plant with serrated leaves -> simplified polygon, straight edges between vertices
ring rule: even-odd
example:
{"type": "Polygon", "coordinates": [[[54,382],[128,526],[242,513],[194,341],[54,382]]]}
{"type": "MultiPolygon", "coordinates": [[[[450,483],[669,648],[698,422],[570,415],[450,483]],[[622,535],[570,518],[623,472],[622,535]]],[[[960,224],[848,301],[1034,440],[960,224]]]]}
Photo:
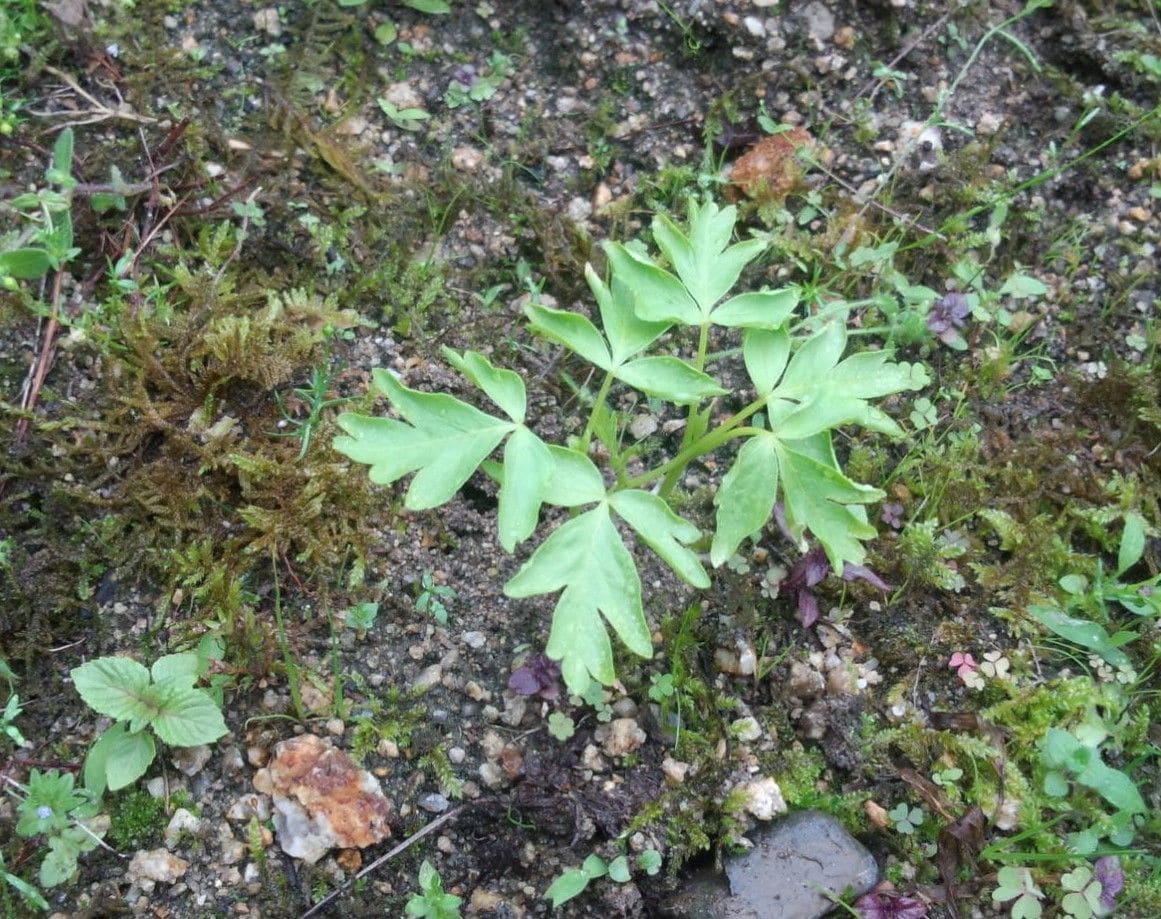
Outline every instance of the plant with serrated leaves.
{"type": "Polygon", "coordinates": [[[602,376],[583,433],[563,446],[545,443],[527,424],[526,390],[522,378],[473,351],[442,350],[446,359],[500,408],[500,418],[447,394],[412,390],[386,370],[375,370],[374,381],[401,417],[340,416],[335,449],[370,467],[371,481],[388,485],[414,472],[404,503],[411,510],[431,509],[448,502],[479,466],[499,482],[498,531],[502,548],[511,553],[535,532],[544,504],[565,508],[569,514],[503,588],[514,599],[559,592],[546,654],[560,664],[568,690],[579,695],[592,680],[608,685],[615,677],[608,623],[628,650],[647,658],[653,652],[637,567],[617,525],[624,524],[683,580],[698,589],[710,586],[699,548],[715,568],[729,561],[743,541],[760,533],[780,501],[780,521],[804,551],[808,531],[822,546],[835,573],[865,557],[862,542],[876,535],[863,506],[883,498],[883,492],[845,477],[832,447],[832,430],[851,423],[892,436],[903,432],[869,400],[927,384],[924,367],[893,362],[886,352],[868,350],[846,356],[845,303],[795,324],[798,291],[791,288],[730,294],[744,268],[768,250],[765,238],[732,243],[736,210],[691,200],[688,231],[657,215],[651,229],[668,267],[650,258],[640,246],[605,243],[612,278],[607,281],[588,265],[586,275],[604,330],[584,316],[531,301],[524,310],[535,331],[595,366],[602,376]],[[650,469],[630,470],[640,451],[625,445],[624,422],[609,405],[613,388],[626,386],[686,410],[681,444],[650,469]],[[673,494],[690,462],[715,454],[730,465],[716,492],[713,531],[705,546],[699,528],[674,510],[673,494]],[[727,417],[716,416],[714,400],[732,394],[709,373],[718,366],[708,351],[714,328],[736,331],[749,384],[743,404],[727,417]],[[592,459],[607,455],[605,473],[592,459]],[[726,448],[741,444],[731,459],[726,448]]]}
{"type": "Polygon", "coordinates": [[[104,791],[124,788],[143,776],[156,755],[155,737],[172,746],[187,747],[210,743],[227,733],[220,705],[209,692],[194,686],[206,670],[206,657],[193,651],[167,655],[156,660],[150,669],[133,660],[122,657],[99,658],[72,669],[71,676],[78,692],[88,706],[98,713],[115,719],[115,723],[105,730],[89,750],[84,767],[84,786],[99,797],[104,791]]]}
{"type": "Polygon", "coordinates": [[[39,837],[46,841],[48,849],[39,869],[38,880],[46,888],[66,883],[76,874],[78,857],[98,846],[104,831],[96,820],[99,810],[98,796],[87,789],[76,788],[73,774],[53,769],[43,772],[33,768],[25,786],[9,785],[9,789],[19,787],[20,799],[17,808],[16,835],[30,839],[39,837]]]}
{"type": "Polygon", "coordinates": [[[421,865],[418,878],[421,893],[412,894],[405,907],[405,915],[412,917],[425,917],[425,919],[459,919],[462,898],[445,892],[442,885],[442,880],[438,872],[426,859],[421,865]]]}

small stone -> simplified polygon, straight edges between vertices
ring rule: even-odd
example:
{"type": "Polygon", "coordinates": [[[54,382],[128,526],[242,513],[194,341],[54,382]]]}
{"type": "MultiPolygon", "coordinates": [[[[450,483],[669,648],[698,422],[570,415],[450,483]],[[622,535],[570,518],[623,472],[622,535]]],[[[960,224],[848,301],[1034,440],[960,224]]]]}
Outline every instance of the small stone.
{"type": "Polygon", "coordinates": [[[422,108],[424,100],[408,82],[404,81],[392,84],[386,88],[383,94],[384,99],[397,109],[422,108]]]}
{"type": "Polygon", "coordinates": [[[593,744],[587,744],[582,753],[580,762],[582,767],[596,773],[603,772],[608,768],[608,763],[602,755],[599,748],[593,744]]]}
{"type": "Polygon", "coordinates": [[[499,789],[504,783],[504,776],[502,770],[496,763],[490,762],[485,762],[480,765],[478,773],[485,786],[491,789],[499,789]]]}
{"type": "Polygon", "coordinates": [[[629,426],[629,431],[635,440],[641,440],[655,433],[658,428],[658,421],[655,415],[649,414],[639,414],[633,418],[629,426]]]}
{"type": "Polygon", "coordinates": [[[844,50],[850,50],[854,47],[856,34],[854,28],[848,25],[837,29],[832,39],[833,43],[838,47],[844,50]]]}
{"type": "Polygon", "coordinates": [[[636,701],[631,698],[626,696],[613,703],[612,710],[615,716],[625,718],[636,718],[638,711],[638,707],[636,701]]]}
{"type": "Polygon", "coordinates": [[[450,805],[448,798],[441,794],[437,793],[429,793],[419,798],[417,803],[420,808],[431,813],[442,813],[447,810],[450,805]]]}
{"type": "Polygon", "coordinates": [[[176,808],[164,832],[163,838],[167,847],[172,848],[184,837],[199,837],[203,831],[204,825],[202,820],[185,808],[176,808]]]}
{"type": "Polygon", "coordinates": [[[732,724],[732,729],[735,736],[740,742],[752,742],[761,738],[763,732],[761,726],[754,716],[750,716],[735,720],[732,724]]]}
{"type": "Polygon", "coordinates": [[[815,0],[803,8],[799,14],[807,34],[818,42],[823,43],[831,39],[835,31],[835,22],[833,13],[822,3],[815,0]]]}
{"type": "Polygon", "coordinates": [[[806,663],[799,661],[794,661],[791,665],[790,675],[785,684],[786,691],[789,696],[803,700],[813,699],[823,692],[825,684],[822,674],[806,663]]]}
{"type": "Polygon", "coordinates": [[[856,675],[848,665],[841,665],[829,670],[826,677],[827,691],[829,695],[842,695],[851,694],[856,691],[856,675]]]}
{"type": "Polygon", "coordinates": [[[1139,206],[1131,207],[1127,212],[1127,216],[1131,219],[1139,222],[1143,224],[1150,222],[1150,213],[1146,208],[1139,206]]]}
{"type": "Polygon", "coordinates": [[[779,786],[773,778],[766,777],[744,785],[742,790],[746,797],[745,810],[758,820],[771,820],[774,816],[787,812],[787,806],[779,786]]]}
{"type": "Polygon", "coordinates": [[[225,815],[227,820],[234,822],[247,822],[255,816],[261,823],[269,819],[271,812],[269,797],[265,793],[260,794],[245,794],[238,797],[231,805],[225,815]]]}
{"type": "Polygon", "coordinates": [[[513,727],[518,727],[522,721],[527,711],[527,697],[515,695],[510,695],[505,700],[505,706],[504,711],[501,716],[501,721],[513,727]]]}
{"type": "Polygon", "coordinates": [[[308,681],[304,681],[300,689],[300,699],[304,707],[311,713],[317,715],[327,714],[332,708],[332,696],[329,690],[325,690],[308,681]]]}
{"type": "Polygon", "coordinates": [[[581,223],[588,219],[591,215],[593,210],[591,202],[580,197],[573,197],[567,204],[565,210],[565,214],[569,219],[575,223],[581,223]]]}
{"type": "Polygon", "coordinates": [[[411,688],[415,693],[424,693],[436,686],[439,685],[442,679],[442,668],[440,664],[436,663],[426,668],[412,681],[411,688]]]}
{"type": "Polygon", "coordinates": [[[341,737],[345,731],[345,724],[341,718],[331,718],[326,721],[325,726],[327,733],[336,737],[341,737]]]}
{"type": "Polygon", "coordinates": [[[126,880],[130,882],[151,890],[155,883],[173,884],[183,876],[190,866],[189,862],[174,855],[164,848],[149,850],[141,850],[134,854],[126,873],[126,880]]]}
{"type": "Polygon", "coordinates": [[[263,32],[273,37],[281,36],[282,32],[282,28],[277,9],[273,7],[269,7],[258,10],[253,14],[252,19],[254,26],[258,31],[263,32]]]}
{"type": "Polygon", "coordinates": [[[863,805],[864,812],[869,822],[878,829],[886,829],[891,823],[888,812],[885,808],[869,799],[863,805]]]}
{"type": "Polygon", "coordinates": [[[766,30],[762,20],[755,16],[748,16],[742,19],[742,26],[751,36],[759,38],[765,36],[766,30]]]}
{"type": "Polygon", "coordinates": [[[984,135],[992,135],[998,132],[1003,124],[1004,117],[990,112],[985,112],[977,119],[976,126],[977,133],[984,135]]]}
{"type": "Polygon", "coordinates": [[[591,203],[593,212],[598,213],[610,203],[612,199],[612,192],[608,185],[602,182],[598,184],[594,190],[591,203]]]}
{"type": "Polygon", "coordinates": [[[377,745],[377,753],[381,756],[391,759],[397,759],[400,755],[400,750],[396,742],[386,738],[382,738],[377,745]]]}
{"type": "Polygon", "coordinates": [[[673,759],[667,756],[662,762],[661,766],[662,772],[666,780],[669,784],[674,786],[683,784],[688,774],[690,767],[689,763],[684,762],[673,759]]]}
{"type": "Polygon", "coordinates": [[[647,736],[634,719],[630,718],[617,718],[607,725],[603,725],[594,733],[594,737],[600,741],[605,754],[613,758],[619,758],[634,752],[643,744],[647,736]]]}
{"type": "Polygon", "coordinates": [[[229,826],[225,824],[220,824],[218,832],[218,838],[221,864],[233,865],[242,861],[245,856],[246,848],[244,844],[234,836],[229,826]]]}
{"type": "Polygon", "coordinates": [[[483,153],[473,147],[464,145],[454,148],[451,154],[451,163],[454,168],[462,172],[473,173],[477,172],[483,164],[484,158],[483,153]]]}
{"type": "Polygon", "coordinates": [[[173,766],[186,775],[192,777],[202,770],[211,757],[211,748],[207,745],[198,745],[191,747],[184,747],[175,749],[171,760],[173,766]]]}
{"type": "Polygon", "coordinates": [[[483,688],[476,681],[468,681],[463,688],[464,693],[472,700],[478,702],[489,702],[492,698],[491,692],[483,688]]]}
{"type": "Polygon", "coordinates": [[[485,634],[480,631],[466,631],[461,636],[462,641],[474,650],[480,650],[484,648],[487,640],[485,634]]]}

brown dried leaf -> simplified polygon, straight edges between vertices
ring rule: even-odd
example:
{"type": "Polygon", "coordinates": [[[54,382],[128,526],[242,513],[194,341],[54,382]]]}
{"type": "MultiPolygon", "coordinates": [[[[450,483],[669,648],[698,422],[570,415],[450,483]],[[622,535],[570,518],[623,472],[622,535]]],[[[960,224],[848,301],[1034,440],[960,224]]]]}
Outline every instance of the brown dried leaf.
{"type": "Polygon", "coordinates": [[[788,131],[768,136],[757,142],[734,163],[726,196],[736,200],[738,190],[762,204],[778,203],[797,187],[805,171],[802,163],[796,154],[801,149],[814,150],[815,142],[809,133],[800,126],[788,131]]]}

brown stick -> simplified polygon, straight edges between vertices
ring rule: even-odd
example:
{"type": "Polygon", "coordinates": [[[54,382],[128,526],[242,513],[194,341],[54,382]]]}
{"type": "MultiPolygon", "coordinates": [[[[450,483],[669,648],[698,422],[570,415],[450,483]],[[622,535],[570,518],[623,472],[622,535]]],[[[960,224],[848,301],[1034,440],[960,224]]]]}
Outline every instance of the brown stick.
{"type": "MultiPolygon", "coordinates": [[[[30,374],[27,378],[21,403],[21,410],[31,413],[35,409],[40,391],[47,374],[53,354],[56,333],[59,327],[58,317],[63,276],[63,270],[58,270],[54,276],[51,313],[41,339],[41,345],[37,360],[30,370],[30,374]]],[[[17,446],[23,443],[31,419],[26,415],[18,420],[15,427],[13,442],[17,446]]]]}

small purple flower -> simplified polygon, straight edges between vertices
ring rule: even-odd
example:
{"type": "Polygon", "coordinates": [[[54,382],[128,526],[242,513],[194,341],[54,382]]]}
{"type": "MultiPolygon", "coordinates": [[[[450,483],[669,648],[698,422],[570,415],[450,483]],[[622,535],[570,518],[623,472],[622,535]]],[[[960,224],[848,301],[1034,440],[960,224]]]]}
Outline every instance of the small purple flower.
{"type": "Polygon", "coordinates": [[[881,521],[896,530],[902,529],[903,521],[903,514],[905,510],[903,503],[892,503],[881,504],[881,521]]]}
{"type": "Polygon", "coordinates": [[[967,296],[958,292],[951,292],[936,300],[927,314],[926,323],[928,330],[939,338],[941,342],[950,346],[962,349],[966,344],[959,330],[963,328],[971,308],[967,296]]]}
{"type": "Polygon", "coordinates": [[[1098,859],[1094,864],[1094,875],[1101,885],[1101,890],[1099,901],[1103,909],[1110,913],[1114,910],[1116,903],[1116,897],[1124,885],[1124,877],[1118,856],[1108,856],[1098,859]]]}
{"type": "Polygon", "coordinates": [[[535,695],[550,702],[560,697],[560,665],[543,654],[537,654],[529,657],[522,666],[513,671],[508,680],[508,689],[520,695],[530,696],[535,695]]]}
{"type": "Polygon", "coordinates": [[[458,66],[452,73],[451,82],[459,86],[465,90],[470,89],[476,77],[476,72],[475,67],[469,64],[458,66]]]}

